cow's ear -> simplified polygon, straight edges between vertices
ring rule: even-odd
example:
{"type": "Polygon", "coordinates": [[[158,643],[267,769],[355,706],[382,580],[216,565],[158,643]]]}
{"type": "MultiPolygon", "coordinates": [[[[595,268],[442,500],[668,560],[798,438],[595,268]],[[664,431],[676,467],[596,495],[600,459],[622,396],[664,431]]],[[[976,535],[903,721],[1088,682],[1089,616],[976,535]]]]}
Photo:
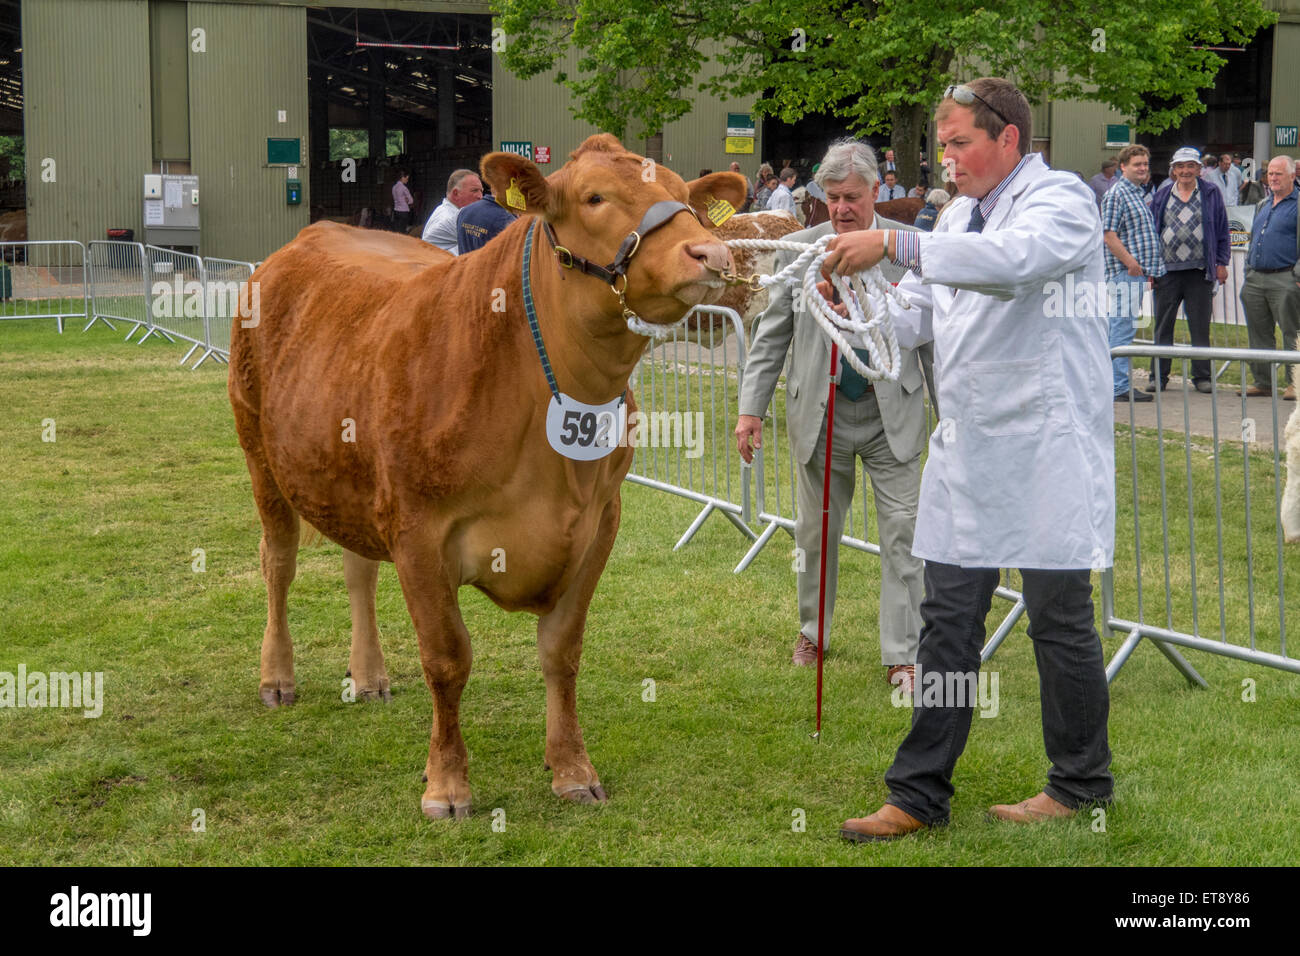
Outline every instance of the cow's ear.
{"type": "Polygon", "coordinates": [[[555,197],[544,176],[533,162],[517,154],[505,152],[492,152],[482,158],[480,168],[483,181],[487,183],[496,201],[513,213],[545,216],[551,210],[555,197]]]}
{"type": "Polygon", "coordinates": [[[741,174],[730,172],[718,172],[687,183],[691,204],[705,221],[718,225],[743,206],[747,197],[747,187],[745,179],[741,174]],[[719,204],[724,202],[730,206],[730,210],[719,204]]]}

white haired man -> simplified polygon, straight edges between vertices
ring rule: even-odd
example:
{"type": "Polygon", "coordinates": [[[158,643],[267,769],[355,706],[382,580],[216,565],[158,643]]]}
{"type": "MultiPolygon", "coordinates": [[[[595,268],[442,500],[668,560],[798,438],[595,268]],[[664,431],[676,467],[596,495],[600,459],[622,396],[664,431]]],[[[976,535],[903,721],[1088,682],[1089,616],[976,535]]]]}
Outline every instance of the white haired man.
{"type": "Polygon", "coordinates": [[[457,235],[457,217],[461,209],[482,198],[483,186],[479,176],[470,169],[457,169],[450,175],[444,199],[430,216],[422,233],[423,240],[453,254],[458,254],[457,235]]]}
{"type": "MultiPolygon", "coordinates": [[[[864,461],[875,499],[882,562],[879,619],[881,654],[887,681],[911,693],[920,626],[919,606],[922,596],[922,564],[911,552],[920,480],[920,455],[924,446],[923,372],[917,352],[903,348],[900,381],[865,381],[841,357],[832,447],[823,650],[828,647],[836,595],[839,541],[855,487],[858,456],[864,461]]],[[[741,457],[748,463],[762,443],[762,424],[787,355],[791,352],[786,387],[788,437],[798,466],[795,538],[800,557],[797,585],[800,626],[792,661],[799,666],[816,662],[822,503],[826,448],[827,397],[830,369],[830,342],[806,308],[801,291],[795,299],[787,286],[772,288],[770,305],[757,321],[739,400],[739,418],[735,432],[741,457]]],[[[879,185],[875,156],[868,145],[851,139],[833,143],[818,167],[816,179],[826,195],[832,221],[784,237],[794,242],[812,242],[832,232],[839,235],[866,228],[912,229],[874,214],[879,185]]],[[[779,271],[795,258],[794,253],[780,252],[773,267],[779,271]]],[[[894,281],[903,270],[887,265],[885,275],[894,281]]]]}

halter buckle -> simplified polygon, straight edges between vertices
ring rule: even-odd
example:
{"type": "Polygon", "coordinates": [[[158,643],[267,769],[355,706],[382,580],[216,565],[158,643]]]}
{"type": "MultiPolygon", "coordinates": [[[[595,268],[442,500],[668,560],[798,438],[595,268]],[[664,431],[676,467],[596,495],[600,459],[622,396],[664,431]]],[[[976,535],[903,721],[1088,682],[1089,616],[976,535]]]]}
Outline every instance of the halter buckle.
{"type": "Polygon", "coordinates": [[[557,244],[554,249],[559,264],[566,269],[572,269],[574,266],[574,257],[570,250],[557,244]]]}

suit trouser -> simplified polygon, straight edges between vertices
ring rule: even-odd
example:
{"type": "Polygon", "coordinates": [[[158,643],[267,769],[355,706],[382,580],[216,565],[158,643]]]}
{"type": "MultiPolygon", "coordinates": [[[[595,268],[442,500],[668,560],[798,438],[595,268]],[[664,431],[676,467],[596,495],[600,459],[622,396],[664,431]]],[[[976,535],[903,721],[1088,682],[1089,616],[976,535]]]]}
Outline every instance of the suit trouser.
{"type": "MultiPolygon", "coordinates": [[[[1023,591],[1040,682],[1041,715],[1045,748],[1051,763],[1045,793],[1066,806],[1076,809],[1090,802],[1109,802],[1113,789],[1107,731],[1109,697],[1100,640],[1093,623],[1092,588],[1088,571],[1047,571],[1022,569],[1023,591]]],[[[914,701],[923,701],[929,675],[978,673],[986,619],[999,578],[998,569],[960,567],[926,561],[923,618],[914,701]]],[[[974,709],[970,700],[942,701],[943,706],[914,706],[911,727],[884,779],[890,791],[887,801],[930,826],[948,821],[954,767],[968,737],[974,709]]]]}
{"type": "MultiPolygon", "coordinates": [[[[882,663],[888,666],[915,662],[920,630],[919,605],[923,595],[923,563],[911,554],[919,494],[920,454],[906,462],[899,461],[890,449],[874,392],[869,391],[855,402],[837,394],[832,453],[828,540],[834,543],[827,555],[824,649],[829,647],[838,576],[839,541],[856,484],[857,457],[861,455],[871,482],[876,507],[878,536],[881,550],[881,588],[879,602],[879,626],[882,663]]],[[[817,637],[822,502],[826,431],[824,416],[822,430],[809,462],[797,468],[797,517],[795,525],[796,546],[802,550],[803,570],[796,574],[801,633],[815,644],[817,637]]]]}
{"type": "MultiPolygon", "coordinates": [[[[1173,345],[1174,331],[1179,305],[1183,304],[1192,346],[1208,348],[1210,344],[1209,332],[1212,307],[1213,282],[1205,278],[1204,269],[1197,268],[1173,271],[1153,280],[1154,311],[1156,317],[1154,339],[1157,346],[1173,345]]],[[[1194,360],[1190,363],[1192,381],[1210,381],[1212,374],[1211,362],[1207,360],[1194,360]]],[[[1168,382],[1171,360],[1152,358],[1152,378],[1159,381],[1162,386],[1168,382]]]]}
{"type": "MultiPolygon", "coordinates": [[[[1290,270],[1276,273],[1263,273],[1252,270],[1246,276],[1239,296],[1244,308],[1250,349],[1276,350],[1275,325],[1282,330],[1282,350],[1300,349],[1296,336],[1300,331],[1300,290],[1290,270]]],[[[1269,363],[1250,363],[1253,380],[1257,386],[1267,389],[1272,388],[1269,363]]],[[[1279,369],[1279,378],[1290,384],[1292,380],[1292,365],[1286,364],[1279,369]]]]}

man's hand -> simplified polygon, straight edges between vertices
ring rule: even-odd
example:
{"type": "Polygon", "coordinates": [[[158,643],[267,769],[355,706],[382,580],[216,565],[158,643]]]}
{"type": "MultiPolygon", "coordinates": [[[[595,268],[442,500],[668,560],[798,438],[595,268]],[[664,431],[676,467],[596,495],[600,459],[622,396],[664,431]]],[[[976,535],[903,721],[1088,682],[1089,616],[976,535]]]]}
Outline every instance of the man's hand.
{"type": "Polygon", "coordinates": [[[752,463],[753,455],[753,449],[762,449],[762,419],[758,417],[749,415],[740,415],[734,433],[737,439],[737,446],[744,463],[752,463]]]}
{"type": "Polygon", "coordinates": [[[1143,274],[1141,266],[1136,259],[1133,259],[1127,267],[1127,272],[1129,276],[1135,277],[1139,277],[1143,274]]]}
{"type": "Polygon", "coordinates": [[[850,275],[875,266],[884,258],[886,233],[882,230],[859,230],[838,235],[826,246],[830,254],[824,262],[822,269],[824,276],[836,272],[842,275],[850,275]]]}
{"type": "Polygon", "coordinates": [[[816,284],[816,288],[818,292],[826,302],[830,304],[830,308],[840,316],[846,318],[848,317],[848,312],[847,305],[841,302],[833,302],[835,291],[830,281],[824,280],[816,284]]]}
{"type": "Polygon", "coordinates": [[[1217,278],[1219,282],[1226,282],[1228,275],[1228,270],[1226,265],[1218,265],[1216,271],[1217,278]]]}

